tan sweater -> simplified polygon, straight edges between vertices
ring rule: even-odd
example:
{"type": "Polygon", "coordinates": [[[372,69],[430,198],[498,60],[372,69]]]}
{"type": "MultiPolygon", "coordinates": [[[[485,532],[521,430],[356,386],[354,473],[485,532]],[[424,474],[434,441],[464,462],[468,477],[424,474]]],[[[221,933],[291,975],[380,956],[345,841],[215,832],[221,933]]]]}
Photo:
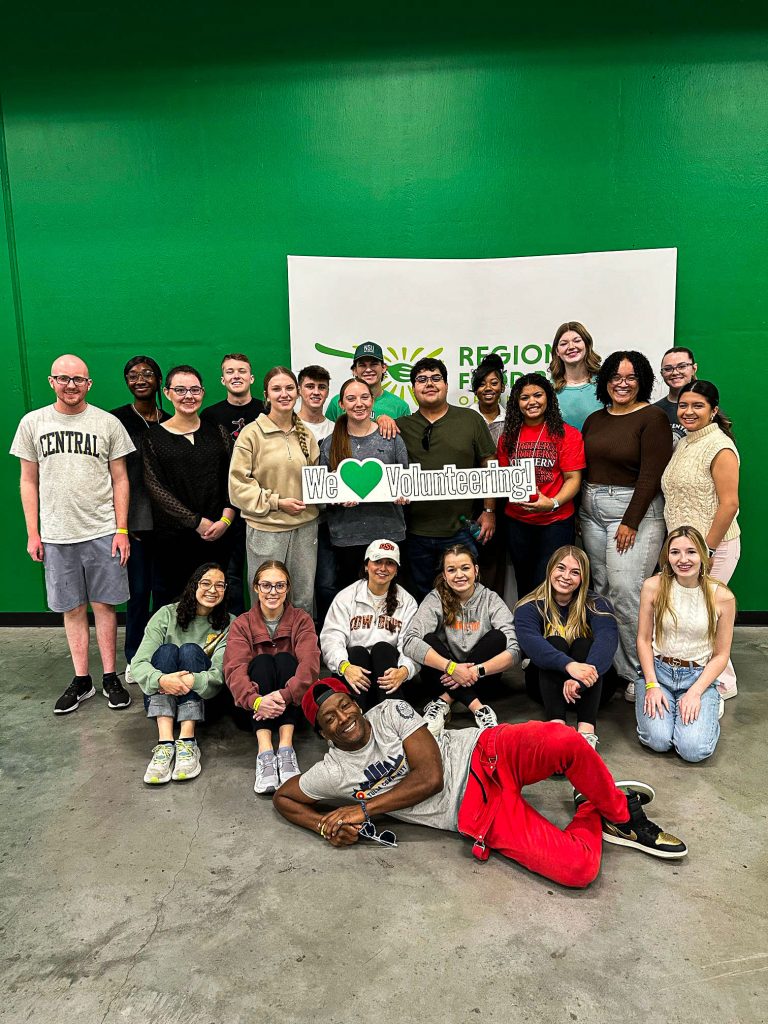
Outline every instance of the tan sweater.
{"type": "Polygon", "coordinates": [[[277,508],[280,498],[302,498],[302,467],[318,463],[319,447],[313,434],[304,427],[309,455],[307,460],[301,447],[296,427],[285,433],[265,414],[260,414],[257,419],[243,428],[236,440],[230,466],[229,485],[230,498],[234,506],[241,510],[243,518],[250,527],[269,532],[282,532],[302,526],[316,518],[319,512],[315,505],[309,505],[298,515],[292,515],[277,508]]]}
{"type": "MultiPolygon", "coordinates": [[[[719,504],[711,469],[715,456],[724,450],[733,451],[739,459],[735,444],[720,428],[715,422],[686,435],[677,445],[671,460],[663,473],[661,482],[665,500],[665,521],[669,531],[684,525],[694,526],[705,539],[712,525],[719,504]]],[[[736,515],[733,520],[724,536],[725,542],[741,535],[736,515]]]]}

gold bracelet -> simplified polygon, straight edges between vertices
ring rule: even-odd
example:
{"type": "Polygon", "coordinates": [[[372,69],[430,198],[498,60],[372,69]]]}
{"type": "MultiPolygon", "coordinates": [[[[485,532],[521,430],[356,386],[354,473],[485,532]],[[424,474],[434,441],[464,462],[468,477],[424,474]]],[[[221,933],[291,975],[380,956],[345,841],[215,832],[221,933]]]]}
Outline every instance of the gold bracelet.
{"type": "Polygon", "coordinates": [[[127,536],[130,534],[129,533],[128,529],[120,528],[116,528],[115,533],[118,534],[127,536]]]}

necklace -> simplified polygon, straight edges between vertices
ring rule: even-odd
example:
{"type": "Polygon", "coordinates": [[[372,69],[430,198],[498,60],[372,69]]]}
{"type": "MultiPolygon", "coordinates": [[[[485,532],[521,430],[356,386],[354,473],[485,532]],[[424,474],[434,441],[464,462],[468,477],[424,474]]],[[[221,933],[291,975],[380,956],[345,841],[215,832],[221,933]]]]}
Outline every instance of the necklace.
{"type": "Polygon", "coordinates": [[[131,408],[134,412],[142,421],[146,425],[159,422],[159,413],[156,407],[154,411],[154,415],[145,416],[137,410],[134,403],[131,403],[131,408]]]}

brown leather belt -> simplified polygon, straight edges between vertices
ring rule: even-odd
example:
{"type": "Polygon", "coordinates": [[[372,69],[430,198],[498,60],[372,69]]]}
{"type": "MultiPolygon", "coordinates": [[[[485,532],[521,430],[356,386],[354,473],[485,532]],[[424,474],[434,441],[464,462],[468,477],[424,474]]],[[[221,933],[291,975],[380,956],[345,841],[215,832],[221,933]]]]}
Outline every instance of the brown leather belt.
{"type": "Polygon", "coordinates": [[[687,668],[702,667],[699,663],[693,661],[670,657],[656,655],[656,658],[662,662],[673,667],[683,667],[687,668]]]}

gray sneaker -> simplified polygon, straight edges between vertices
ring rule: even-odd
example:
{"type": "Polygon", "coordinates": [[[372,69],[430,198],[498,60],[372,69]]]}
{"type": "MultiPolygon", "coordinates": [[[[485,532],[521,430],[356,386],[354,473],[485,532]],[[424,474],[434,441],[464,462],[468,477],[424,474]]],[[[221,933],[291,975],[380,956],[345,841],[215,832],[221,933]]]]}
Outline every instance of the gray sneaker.
{"type": "Polygon", "coordinates": [[[200,751],[197,743],[179,737],[175,745],[175,764],[172,776],[173,781],[184,781],[194,778],[201,773],[201,762],[200,751]]]}
{"type": "Polygon", "coordinates": [[[280,786],[291,778],[301,774],[296,753],[293,747],[279,747],[277,754],[277,766],[280,786]]]}
{"type": "Polygon", "coordinates": [[[428,703],[425,707],[423,713],[423,717],[431,734],[436,737],[440,735],[451,714],[451,709],[449,703],[439,698],[428,703]]]}
{"type": "Polygon", "coordinates": [[[254,792],[258,794],[269,794],[274,792],[280,784],[277,763],[277,758],[273,751],[269,751],[258,755],[257,759],[256,772],[254,786],[254,792]]]}
{"type": "Polygon", "coordinates": [[[598,736],[594,733],[580,733],[583,739],[596,751],[599,743],[598,736]]]}
{"type": "Polygon", "coordinates": [[[491,707],[487,705],[480,705],[482,706],[473,712],[476,723],[481,730],[494,727],[498,724],[497,716],[491,707]]]}
{"type": "Polygon", "coordinates": [[[151,785],[165,784],[171,780],[175,749],[171,744],[159,743],[153,748],[153,755],[144,774],[144,782],[151,785]]]}

